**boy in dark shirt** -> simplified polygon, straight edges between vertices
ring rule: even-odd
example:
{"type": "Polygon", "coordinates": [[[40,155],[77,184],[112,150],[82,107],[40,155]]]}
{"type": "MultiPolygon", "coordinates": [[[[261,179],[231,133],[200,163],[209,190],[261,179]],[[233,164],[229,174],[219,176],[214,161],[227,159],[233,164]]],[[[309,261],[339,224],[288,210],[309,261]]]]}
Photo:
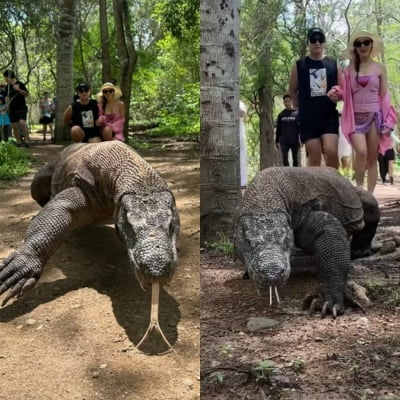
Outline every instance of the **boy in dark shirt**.
{"type": "Polygon", "coordinates": [[[289,94],[285,94],[283,97],[283,101],[285,108],[278,116],[277,121],[275,144],[279,144],[282,156],[283,164],[285,166],[289,166],[288,154],[290,149],[294,166],[298,166],[298,152],[300,145],[299,136],[298,115],[297,110],[293,110],[292,100],[289,94]]]}

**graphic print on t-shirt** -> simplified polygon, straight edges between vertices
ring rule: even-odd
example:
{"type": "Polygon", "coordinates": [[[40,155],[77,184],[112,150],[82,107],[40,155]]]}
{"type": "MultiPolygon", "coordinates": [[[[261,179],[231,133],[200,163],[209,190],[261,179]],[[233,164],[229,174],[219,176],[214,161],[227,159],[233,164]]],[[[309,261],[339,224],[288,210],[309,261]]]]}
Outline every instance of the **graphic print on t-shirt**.
{"type": "Polygon", "coordinates": [[[327,79],[326,68],[314,69],[310,68],[312,69],[309,69],[310,75],[310,89],[311,97],[325,96],[327,91],[327,79]]]}
{"type": "Polygon", "coordinates": [[[291,115],[282,116],[282,122],[289,122],[287,123],[294,122],[296,119],[298,114],[297,111],[293,111],[289,114],[291,115]]]}
{"type": "Polygon", "coordinates": [[[93,111],[91,110],[81,111],[82,120],[82,124],[83,128],[93,128],[94,126],[94,120],[93,111]]]}

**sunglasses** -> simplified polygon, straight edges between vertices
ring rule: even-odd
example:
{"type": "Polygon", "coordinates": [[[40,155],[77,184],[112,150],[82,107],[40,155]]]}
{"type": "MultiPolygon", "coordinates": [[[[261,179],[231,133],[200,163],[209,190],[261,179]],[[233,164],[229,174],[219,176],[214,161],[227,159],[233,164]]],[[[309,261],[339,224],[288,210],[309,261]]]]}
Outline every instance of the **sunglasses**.
{"type": "Polygon", "coordinates": [[[89,91],[89,89],[87,88],[79,88],[78,91],[80,93],[85,93],[89,91]]]}
{"type": "Polygon", "coordinates": [[[358,40],[354,41],[354,47],[358,48],[363,46],[361,45],[364,45],[366,47],[367,47],[373,42],[372,39],[366,39],[364,40],[358,40]]]}
{"type": "Polygon", "coordinates": [[[111,89],[107,90],[103,90],[102,93],[105,94],[114,93],[114,89],[111,89]]]}
{"type": "Polygon", "coordinates": [[[310,38],[309,41],[312,44],[316,44],[318,42],[321,44],[325,43],[325,39],[323,37],[319,36],[314,36],[310,38]]]}

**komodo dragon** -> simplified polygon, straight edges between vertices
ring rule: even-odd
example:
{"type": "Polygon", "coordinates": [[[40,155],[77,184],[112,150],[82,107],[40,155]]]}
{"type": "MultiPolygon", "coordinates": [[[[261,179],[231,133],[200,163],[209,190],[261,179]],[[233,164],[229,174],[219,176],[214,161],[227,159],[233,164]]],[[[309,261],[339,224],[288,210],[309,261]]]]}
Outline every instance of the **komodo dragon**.
{"type": "MultiPolygon", "coordinates": [[[[47,261],[61,243],[67,231],[103,220],[114,215],[115,227],[118,235],[125,245],[137,279],[141,285],[153,285],[153,300],[157,302],[159,284],[163,285],[171,279],[175,269],[177,260],[176,240],[179,229],[179,219],[173,195],[168,188],[167,184],[156,171],[130,147],[118,141],[112,141],[94,144],[73,144],[64,149],[57,160],[42,167],[35,175],[31,185],[31,195],[43,208],[30,224],[23,245],[0,263],[0,294],[10,289],[2,303],[3,307],[11,297],[17,296],[37,282],[47,261]]],[[[153,307],[151,324],[163,335],[153,314],[153,307]]]]}
{"type": "Polygon", "coordinates": [[[234,236],[234,244],[238,258],[244,263],[249,276],[254,283],[258,291],[270,288],[270,302],[272,302],[272,287],[279,302],[277,287],[285,283],[291,273],[290,260],[291,252],[295,245],[314,256],[319,266],[318,278],[320,286],[320,295],[310,300],[312,309],[321,308],[323,316],[330,311],[334,317],[344,312],[345,303],[356,304],[346,293],[346,286],[351,258],[364,256],[370,253],[371,242],[375,234],[380,217],[378,204],[374,196],[363,190],[355,187],[331,168],[306,167],[302,168],[275,167],[261,170],[245,191],[241,209],[235,221],[234,236]]]}

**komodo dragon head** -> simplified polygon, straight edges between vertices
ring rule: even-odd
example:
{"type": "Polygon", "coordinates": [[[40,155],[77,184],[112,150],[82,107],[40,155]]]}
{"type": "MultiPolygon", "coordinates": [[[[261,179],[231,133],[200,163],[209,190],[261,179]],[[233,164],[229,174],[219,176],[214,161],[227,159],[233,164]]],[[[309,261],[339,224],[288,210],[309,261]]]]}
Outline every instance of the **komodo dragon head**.
{"type": "Polygon", "coordinates": [[[274,286],[282,286],[286,281],[290,274],[290,254],[294,243],[293,232],[289,224],[288,215],[282,212],[276,212],[265,215],[243,215],[238,219],[235,229],[235,248],[240,259],[245,265],[250,278],[254,283],[258,290],[264,290],[274,286]]]}
{"type": "Polygon", "coordinates": [[[139,282],[143,286],[158,283],[162,285],[170,281],[174,273],[177,261],[176,240],[179,229],[179,219],[173,195],[169,191],[157,192],[159,193],[141,194],[127,194],[122,197],[116,216],[116,231],[127,248],[129,258],[134,268],[135,274],[139,282]]]}

